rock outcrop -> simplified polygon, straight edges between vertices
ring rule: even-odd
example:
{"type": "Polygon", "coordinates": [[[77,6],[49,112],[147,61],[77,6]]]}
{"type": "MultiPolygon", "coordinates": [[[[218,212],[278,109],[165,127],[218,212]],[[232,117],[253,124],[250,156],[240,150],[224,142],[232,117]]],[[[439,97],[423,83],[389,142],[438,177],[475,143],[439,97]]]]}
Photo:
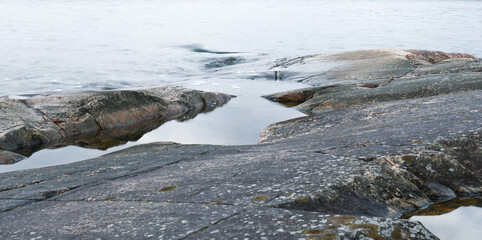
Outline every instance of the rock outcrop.
{"type": "Polygon", "coordinates": [[[25,156],[15,153],[7,151],[1,150],[0,151],[0,164],[13,164],[26,158],[25,156]]]}
{"type": "MultiPolygon", "coordinates": [[[[238,146],[188,145],[166,142],[140,145],[92,159],[65,165],[0,174],[0,238],[14,239],[37,238],[107,238],[204,239],[217,238],[280,239],[438,239],[419,223],[399,218],[404,214],[456,196],[480,196],[482,183],[481,157],[482,123],[482,91],[480,87],[480,62],[468,55],[410,51],[361,51],[322,57],[327,61],[343,61],[330,74],[338,84],[296,91],[289,97],[301,101],[308,97],[316,110],[325,103],[319,98],[326,89],[334,88],[338,91],[333,98],[364,89],[365,100],[353,104],[332,102],[332,111],[289,120],[271,125],[262,132],[258,144],[238,146]],[[378,92],[381,76],[391,76],[385,86],[395,86],[393,91],[378,92]],[[417,75],[417,71],[431,73],[417,75]],[[365,87],[358,84],[374,84],[365,87]],[[372,78],[370,83],[361,82],[372,78]]],[[[56,105],[32,101],[25,110],[48,112],[56,105]]],[[[277,67],[290,67],[320,58],[313,56],[281,62],[277,67]]],[[[93,110],[99,125],[118,120],[93,110]]],[[[56,121],[67,129],[76,129],[61,121],[56,121]]],[[[37,121],[37,129],[50,124],[37,121]]],[[[55,119],[68,119],[62,115],[53,115],[55,119]]]]}
{"type": "Polygon", "coordinates": [[[139,137],[144,133],[157,127],[166,121],[174,119],[188,119],[203,111],[208,111],[227,102],[233,96],[225,94],[204,92],[180,88],[161,87],[148,89],[96,92],[59,95],[51,95],[26,99],[18,99],[0,98],[0,110],[2,117],[0,121],[0,149],[22,153],[28,155],[38,149],[55,145],[78,144],[78,145],[105,148],[106,142],[113,144],[139,137]]]}
{"type": "Polygon", "coordinates": [[[283,79],[309,83],[314,87],[273,94],[264,97],[273,101],[298,103],[297,109],[306,113],[317,113],[337,109],[342,109],[367,104],[404,99],[424,97],[457,92],[482,89],[482,62],[477,58],[467,54],[409,50],[405,51],[387,50],[367,50],[329,55],[313,55],[290,60],[285,60],[276,64],[274,69],[280,74],[284,72],[291,77],[283,79]],[[310,71],[303,71],[297,74],[298,69],[310,69],[310,71]]]}
{"type": "Polygon", "coordinates": [[[246,237],[325,238],[399,237],[403,239],[437,239],[415,221],[393,219],[408,211],[429,205],[445,194],[433,187],[435,183],[460,195],[480,193],[480,165],[481,113],[482,90],[381,103],[286,121],[272,125],[263,132],[258,145],[241,146],[185,145],[170,143],[156,143],[137,146],[94,159],[66,165],[1,174],[0,194],[2,238],[22,238],[32,232],[37,236],[84,237],[153,237],[175,238],[246,237]],[[72,211],[81,211],[80,220],[68,213],[72,211]]]}

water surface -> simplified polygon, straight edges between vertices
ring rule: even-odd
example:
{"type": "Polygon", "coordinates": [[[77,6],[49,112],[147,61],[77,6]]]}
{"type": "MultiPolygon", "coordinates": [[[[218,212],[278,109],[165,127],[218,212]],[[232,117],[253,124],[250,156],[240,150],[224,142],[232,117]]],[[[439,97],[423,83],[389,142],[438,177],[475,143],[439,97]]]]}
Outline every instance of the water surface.
{"type": "Polygon", "coordinates": [[[210,0],[159,1],[145,0],[43,0],[1,0],[0,5],[0,79],[2,83],[0,95],[25,96],[53,92],[64,92],[156,86],[163,85],[182,85],[205,77],[205,64],[211,59],[220,58],[224,52],[254,53],[264,53],[264,56],[253,56],[248,60],[376,48],[421,49],[466,52],[482,57],[482,16],[482,1],[395,0],[391,1],[373,0],[369,1],[289,0],[236,0],[232,1],[210,0]],[[196,51],[196,49],[207,49],[215,52],[196,51]]]}
{"type": "MultiPolygon", "coordinates": [[[[278,58],[318,53],[330,53],[351,50],[382,48],[409,49],[426,49],[470,53],[482,58],[482,1],[386,0],[331,1],[327,0],[182,0],[122,0],[1,0],[0,5],[0,95],[21,98],[44,94],[162,86],[166,85],[187,87],[201,90],[225,92],[239,96],[225,106],[185,122],[170,121],[136,141],[104,151],[71,147],[42,150],[26,160],[11,166],[0,166],[0,172],[60,164],[94,157],[132,145],[157,141],[173,141],[183,143],[224,144],[255,144],[261,130],[271,123],[301,116],[297,111],[266,101],[258,96],[284,90],[305,87],[305,85],[289,82],[289,78],[282,81],[274,81],[274,76],[268,70],[270,62],[278,58]]],[[[480,208],[471,209],[467,217],[481,221],[480,208]]],[[[446,239],[464,239],[465,230],[460,226],[461,232],[446,239]]]]}
{"type": "Polygon", "coordinates": [[[480,197],[459,197],[446,201],[434,204],[425,209],[420,210],[410,214],[406,214],[403,218],[410,218],[410,219],[422,222],[424,226],[441,239],[479,239],[482,234],[481,222],[482,216],[482,198],[480,197]]]}

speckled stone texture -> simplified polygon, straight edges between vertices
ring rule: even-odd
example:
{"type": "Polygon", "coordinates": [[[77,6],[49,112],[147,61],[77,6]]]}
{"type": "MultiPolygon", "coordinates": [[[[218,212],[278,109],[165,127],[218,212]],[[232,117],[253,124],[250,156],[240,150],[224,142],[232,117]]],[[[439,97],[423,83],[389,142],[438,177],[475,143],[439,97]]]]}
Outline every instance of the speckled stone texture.
{"type": "Polygon", "coordinates": [[[287,239],[358,239],[383,237],[389,239],[438,239],[418,223],[397,218],[403,213],[432,204],[432,200],[449,197],[451,191],[459,195],[480,193],[481,104],[482,90],[420,98],[386,102],[295,119],[271,125],[261,133],[260,144],[241,146],[189,145],[164,142],[137,146],[90,160],[59,166],[0,174],[0,238],[21,239],[37,237],[71,239],[119,238],[168,239],[208,239],[212,238],[287,239]]]}

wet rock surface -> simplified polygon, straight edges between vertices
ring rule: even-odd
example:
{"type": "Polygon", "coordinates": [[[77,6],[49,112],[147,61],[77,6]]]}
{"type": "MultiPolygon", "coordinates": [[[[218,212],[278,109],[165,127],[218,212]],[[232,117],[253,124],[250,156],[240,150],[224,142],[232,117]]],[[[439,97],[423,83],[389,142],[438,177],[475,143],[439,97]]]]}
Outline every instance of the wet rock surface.
{"type": "Polygon", "coordinates": [[[0,110],[2,117],[0,121],[0,149],[12,151],[28,155],[39,149],[55,145],[69,145],[73,144],[90,147],[97,147],[103,149],[107,146],[118,144],[123,141],[134,140],[146,132],[156,128],[166,121],[174,119],[189,119],[201,112],[209,111],[227,102],[232,96],[226,94],[205,92],[180,88],[161,87],[148,89],[96,92],[59,95],[51,95],[26,99],[10,99],[6,97],[0,98],[0,110]]]}
{"type": "MultiPolygon", "coordinates": [[[[386,99],[341,105],[332,111],[272,124],[262,132],[258,144],[241,146],[187,145],[165,142],[140,145],[92,159],[65,165],[0,174],[0,238],[14,239],[37,238],[86,239],[100,238],[143,239],[364,239],[438,239],[418,222],[398,218],[405,214],[455,196],[472,196],[481,194],[482,93],[477,60],[466,55],[428,52],[411,52],[382,50],[345,53],[321,57],[317,55],[279,62],[276,68],[307,65],[308,61],[335,61],[340,66],[328,74],[338,81],[337,85],[296,91],[289,97],[301,101],[307,97],[315,104],[323,104],[317,96],[333,87],[342,96],[358,89],[376,90],[402,79],[394,92],[364,92],[365,99],[379,99],[387,94],[386,99]],[[427,66],[428,75],[418,76],[413,69],[414,61],[420,66],[427,66]],[[368,78],[373,80],[365,87],[352,84],[368,78]],[[426,94],[399,90],[422,88],[426,94]],[[380,76],[395,76],[380,84],[380,76]],[[450,68],[441,68],[438,64],[450,64],[450,68]],[[374,65],[384,66],[377,73],[374,65]],[[361,79],[352,79],[356,72],[361,79]]],[[[47,104],[31,103],[46,112],[55,104],[47,104]]],[[[98,113],[104,124],[116,120],[98,113]]]]}

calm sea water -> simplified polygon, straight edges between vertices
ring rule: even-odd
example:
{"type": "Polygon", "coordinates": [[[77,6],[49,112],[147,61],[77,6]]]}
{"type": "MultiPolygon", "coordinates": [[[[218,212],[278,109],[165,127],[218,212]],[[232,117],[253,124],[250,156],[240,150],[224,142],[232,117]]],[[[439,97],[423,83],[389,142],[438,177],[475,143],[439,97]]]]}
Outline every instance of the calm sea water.
{"type": "Polygon", "coordinates": [[[219,55],[192,51],[196,47],[218,51],[268,54],[263,58],[270,58],[373,48],[430,49],[473,53],[482,58],[482,1],[452,1],[408,0],[398,1],[374,0],[370,1],[286,0],[177,0],[1,0],[0,5],[0,80],[2,84],[0,95],[23,96],[53,92],[65,92],[170,85],[182,85],[206,77],[204,64],[219,55]]]}
{"type": "Polygon", "coordinates": [[[407,0],[401,1],[371,0],[340,0],[336,1],[320,0],[157,0],[0,0],[0,95],[21,98],[42,94],[146,87],[168,85],[180,86],[210,91],[217,91],[238,95],[229,104],[208,114],[202,114],[186,123],[172,121],[145,135],[138,141],[104,151],[88,150],[73,146],[59,149],[40,151],[27,160],[11,166],[0,166],[0,172],[59,164],[85,159],[137,144],[163,140],[185,143],[230,144],[255,144],[262,128],[272,123],[300,116],[300,112],[266,101],[258,96],[306,86],[286,81],[276,82],[266,73],[267,65],[273,59],[319,53],[330,53],[351,50],[382,48],[411,49],[427,49],[470,53],[482,58],[482,1],[407,0]],[[232,64],[236,66],[221,67],[232,64]]]}

